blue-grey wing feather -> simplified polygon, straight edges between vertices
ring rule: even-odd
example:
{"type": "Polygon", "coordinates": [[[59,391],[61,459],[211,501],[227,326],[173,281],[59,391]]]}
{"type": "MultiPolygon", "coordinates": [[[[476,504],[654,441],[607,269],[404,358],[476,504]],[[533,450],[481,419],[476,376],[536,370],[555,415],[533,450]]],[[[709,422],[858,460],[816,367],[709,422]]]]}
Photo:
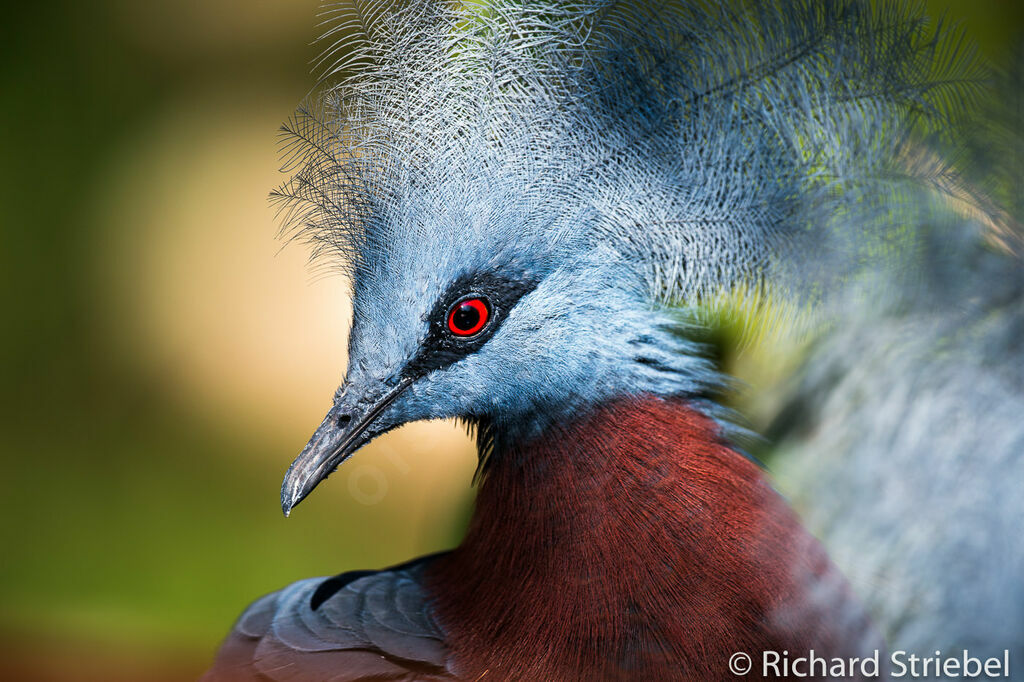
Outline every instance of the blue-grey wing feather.
{"type": "Polygon", "coordinates": [[[340,578],[316,578],[299,581],[254,602],[241,616],[219,652],[213,669],[203,678],[203,682],[232,682],[238,680],[268,680],[279,682],[306,680],[331,680],[335,682],[356,682],[362,680],[436,680],[449,678],[444,634],[431,616],[427,597],[421,582],[423,563],[359,576],[345,584],[325,597],[322,589],[340,578]]]}

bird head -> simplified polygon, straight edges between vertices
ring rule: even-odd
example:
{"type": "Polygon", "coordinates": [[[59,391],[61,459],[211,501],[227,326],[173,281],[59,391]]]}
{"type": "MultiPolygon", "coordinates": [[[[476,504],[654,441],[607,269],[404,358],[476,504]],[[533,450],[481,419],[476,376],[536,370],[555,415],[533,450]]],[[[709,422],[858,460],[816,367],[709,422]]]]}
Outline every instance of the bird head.
{"type": "MultiPolygon", "coordinates": [[[[915,66],[928,34],[879,40],[866,3],[788,3],[734,7],[714,3],[544,2],[493,0],[487,3],[365,3],[331,6],[323,86],[285,127],[285,158],[292,177],[275,194],[284,207],[286,230],[314,244],[314,255],[335,255],[351,281],[353,306],[348,372],[326,417],[285,477],[281,502],[286,513],[351,454],[375,437],[406,422],[461,417],[501,441],[528,438],[611,397],[630,394],[701,396],[718,380],[694,343],[685,340],[678,310],[751,278],[763,285],[767,271],[793,243],[809,251],[807,234],[823,232],[823,215],[867,225],[850,201],[837,209],[835,200],[900,157],[900,135],[927,88],[915,66]]],[[[878,184],[866,183],[861,198],[878,196],[878,184]]]]}
{"type": "Polygon", "coordinates": [[[476,426],[479,432],[510,441],[528,438],[606,398],[626,394],[699,392],[712,376],[710,368],[679,333],[677,315],[650,301],[640,273],[613,250],[599,244],[583,249],[556,243],[527,243],[515,240],[516,227],[540,215],[506,215],[480,194],[471,207],[457,201],[462,216],[429,214],[411,218],[430,229],[420,229],[391,215],[386,246],[353,273],[353,313],[346,377],[320,427],[287,473],[282,490],[282,504],[286,513],[352,453],[375,437],[410,421],[459,418],[476,426]],[[402,239],[399,234],[417,232],[422,239],[402,239]]]}

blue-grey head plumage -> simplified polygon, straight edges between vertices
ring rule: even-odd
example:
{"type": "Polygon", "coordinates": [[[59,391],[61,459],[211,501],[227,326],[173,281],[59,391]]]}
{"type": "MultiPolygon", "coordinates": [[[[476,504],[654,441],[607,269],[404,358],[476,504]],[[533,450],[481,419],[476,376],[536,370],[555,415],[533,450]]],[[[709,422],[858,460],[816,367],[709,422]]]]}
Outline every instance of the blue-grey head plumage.
{"type": "MultiPolygon", "coordinates": [[[[802,287],[793,255],[826,250],[855,223],[861,235],[893,218],[884,198],[928,174],[908,171],[903,149],[944,111],[933,58],[950,47],[932,36],[916,14],[886,3],[791,0],[723,6],[705,2],[654,3],[583,0],[573,2],[493,0],[478,4],[366,1],[329,7],[323,85],[286,128],[285,158],[292,177],[276,194],[285,212],[286,230],[341,266],[353,282],[354,310],[347,379],[323,425],[287,476],[281,498],[286,511],[360,444],[397,425],[419,419],[459,417],[483,423],[506,438],[530,438],[550,424],[616,395],[648,394],[704,397],[721,383],[677,313],[736,285],[802,287]],[[445,315],[469,295],[485,301],[492,316],[478,337],[465,342],[445,338],[445,315]]],[[[970,60],[954,51],[943,67],[958,74],[970,71],[970,60]]]]}

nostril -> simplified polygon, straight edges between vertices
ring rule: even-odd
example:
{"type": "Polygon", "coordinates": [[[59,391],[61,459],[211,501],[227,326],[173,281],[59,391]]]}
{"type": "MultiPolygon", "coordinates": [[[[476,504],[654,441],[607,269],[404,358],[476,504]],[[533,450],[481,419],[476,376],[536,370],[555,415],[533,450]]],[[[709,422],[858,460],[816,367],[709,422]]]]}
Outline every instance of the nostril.
{"type": "Polygon", "coordinates": [[[337,417],[337,423],[339,427],[344,427],[348,425],[352,419],[351,415],[347,414],[342,414],[337,417]]]}

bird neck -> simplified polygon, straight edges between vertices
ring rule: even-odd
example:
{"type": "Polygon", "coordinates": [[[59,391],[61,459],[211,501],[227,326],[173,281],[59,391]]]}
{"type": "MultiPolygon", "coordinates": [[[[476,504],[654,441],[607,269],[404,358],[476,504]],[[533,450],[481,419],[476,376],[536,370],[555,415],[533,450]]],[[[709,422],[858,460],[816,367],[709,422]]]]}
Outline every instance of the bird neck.
{"type": "MultiPolygon", "coordinates": [[[[557,425],[532,442],[496,452],[477,499],[475,512],[463,545],[430,566],[427,585],[434,597],[436,618],[447,633],[458,674],[472,680],[486,672],[489,679],[655,679],[679,674],[680,666],[707,673],[704,679],[715,679],[736,647],[777,645],[799,649],[801,632],[823,628],[796,623],[780,641],[773,625],[781,606],[794,604],[809,581],[829,571],[828,559],[751,462],[722,443],[715,422],[683,401],[650,397],[612,401],[575,422],[557,425]]],[[[820,651],[838,643],[824,634],[814,641],[820,651]]],[[[820,615],[820,605],[802,606],[820,615]]],[[[846,594],[829,602],[846,602],[846,594]]]]}

